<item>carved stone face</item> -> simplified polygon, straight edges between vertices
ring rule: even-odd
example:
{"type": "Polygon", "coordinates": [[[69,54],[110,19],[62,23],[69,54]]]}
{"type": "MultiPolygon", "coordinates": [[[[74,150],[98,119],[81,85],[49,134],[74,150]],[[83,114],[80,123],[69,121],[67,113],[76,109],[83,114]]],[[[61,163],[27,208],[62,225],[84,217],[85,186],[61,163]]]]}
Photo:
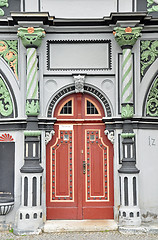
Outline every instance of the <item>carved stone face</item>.
{"type": "Polygon", "coordinates": [[[83,92],[83,82],[84,81],[80,80],[76,82],[75,85],[77,91],[79,92],[83,92]]]}

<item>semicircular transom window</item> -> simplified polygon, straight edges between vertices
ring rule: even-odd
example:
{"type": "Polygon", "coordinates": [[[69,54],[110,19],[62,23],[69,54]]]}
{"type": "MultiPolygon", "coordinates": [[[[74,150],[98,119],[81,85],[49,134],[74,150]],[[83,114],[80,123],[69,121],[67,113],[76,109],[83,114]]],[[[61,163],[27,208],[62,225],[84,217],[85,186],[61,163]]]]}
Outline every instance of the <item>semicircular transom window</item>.
{"type": "Polygon", "coordinates": [[[86,100],[86,115],[100,115],[100,112],[96,105],[91,101],[87,99],[86,100]]]}
{"type": "Polygon", "coordinates": [[[67,115],[68,113],[68,115],[72,114],[72,100],[69,100],[69,101],[65,103],[63,107],[61,109],[59,114],[63,114],[61,115],[65,114],[67,115]]]}

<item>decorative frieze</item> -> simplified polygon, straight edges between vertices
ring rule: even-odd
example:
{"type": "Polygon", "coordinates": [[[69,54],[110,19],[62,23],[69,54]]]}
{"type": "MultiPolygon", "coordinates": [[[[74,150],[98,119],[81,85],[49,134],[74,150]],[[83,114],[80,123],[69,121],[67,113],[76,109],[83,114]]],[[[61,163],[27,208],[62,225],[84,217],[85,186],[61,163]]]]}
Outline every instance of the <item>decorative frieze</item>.
{"type": "Polygon", "coordinates": [[[10,116],[13,112],[13,107],[11,97],[9,92],[5,84],[2,79],[1,77],[0,79],[0,114],[5,117],[6,117],[10,116]]]}
{"type": "Polygon", "coordinates": [[[155,83],[153,84],[148,96],[147,100],[146,111],[147,116],[156,117],[158,117],[158,78],[155,78],[157,79],[153,82],[155,83]]]}
{"type": "Polygon", "coordinates": [[[0,56],[6,61],[9,66],[13,71],[17,79],[18,79],[18,41],[16,40],[7,40],[3,41],[0,41],[0,56]]]}
{"type": "Polygon", "coordinates": [[[140,55],[141,71],[141,78],[143,78],[146,72],[156,59],[157,59],[158,55],[158,40],[143,40],[139,43],[141,43],[140,48],[140,55]]]}

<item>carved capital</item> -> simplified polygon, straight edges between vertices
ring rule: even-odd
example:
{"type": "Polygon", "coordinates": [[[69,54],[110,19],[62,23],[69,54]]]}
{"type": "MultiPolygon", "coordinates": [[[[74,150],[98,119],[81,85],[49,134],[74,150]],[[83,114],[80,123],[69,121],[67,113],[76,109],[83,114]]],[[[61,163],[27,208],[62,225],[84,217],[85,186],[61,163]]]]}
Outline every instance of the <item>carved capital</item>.
{"type": "Polygon", "coordinates": [[[127,104],[126,105],[122,104],[121,113],[122,118],[127,119],[132,118],[134,113],[133,105],[127,104]]]}
{"type": "Polygon", "coordinates": [[[16,34],[20,37],[25,48],[37,48],[41,45],[42,41],[42,40],[45,36],[45,32],[43,28],[39,28],[29,27],[27,28],[19,28],[18,30],[18,34],[16,34]]]}
{"type": "Polygon", "coordinates": [[[38,115],[40,111],[39,100],[37,99],[27,99],[26,102],[26,115],[29,116],[37,116],[38,115]]]}
{"type": "Polygon", "coordinates": [[[85,76],[86,75],[74,75],[76,76],[72,76],[74,77],[75,85],[75,89],[76,93],[80,93],[79,92],[83,93],[84,91],[85,76]]]}
{"type": "Polygon", "coordinates": [[[105,130],[104,132],[106,136],[107,134],[108,139],[110,140],[113,145],[114,143],[114,131],[105,130]]]}
{"type": "Polygon", "coordinates": [[[45,136],[45,144],[49,144],[48,143],[52,138],[52,137],[55,133],[55,131],[53,130],[49,131],[46,131],[45,136]]]}
{"type": "Polygon", "coordinates": [[[125,28],[118,27],[114,28],[114,32],[113,33],[115,37],[116,41],[117,41],[121,48],[127,47],[132,48],[136,42],[139,36],[140,38],[141,34],[142,33],[140,33],[142,29],[142,27],[132,27],[134,28],[129,27],[125,28]]]}

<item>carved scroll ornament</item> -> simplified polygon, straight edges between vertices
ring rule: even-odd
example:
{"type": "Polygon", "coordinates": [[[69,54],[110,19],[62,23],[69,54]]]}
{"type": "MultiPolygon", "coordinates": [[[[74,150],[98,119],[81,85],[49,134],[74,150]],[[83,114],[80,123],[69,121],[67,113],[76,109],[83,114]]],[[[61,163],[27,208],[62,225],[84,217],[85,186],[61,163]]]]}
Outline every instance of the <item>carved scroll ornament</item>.
{"type": "Polygon", "coordinates": [[[0,80],[0,114],[5,117],[6,117],[12,114],[13,110],[13,107],[11,99],[10,94],[1,77],[0,80]]]}

